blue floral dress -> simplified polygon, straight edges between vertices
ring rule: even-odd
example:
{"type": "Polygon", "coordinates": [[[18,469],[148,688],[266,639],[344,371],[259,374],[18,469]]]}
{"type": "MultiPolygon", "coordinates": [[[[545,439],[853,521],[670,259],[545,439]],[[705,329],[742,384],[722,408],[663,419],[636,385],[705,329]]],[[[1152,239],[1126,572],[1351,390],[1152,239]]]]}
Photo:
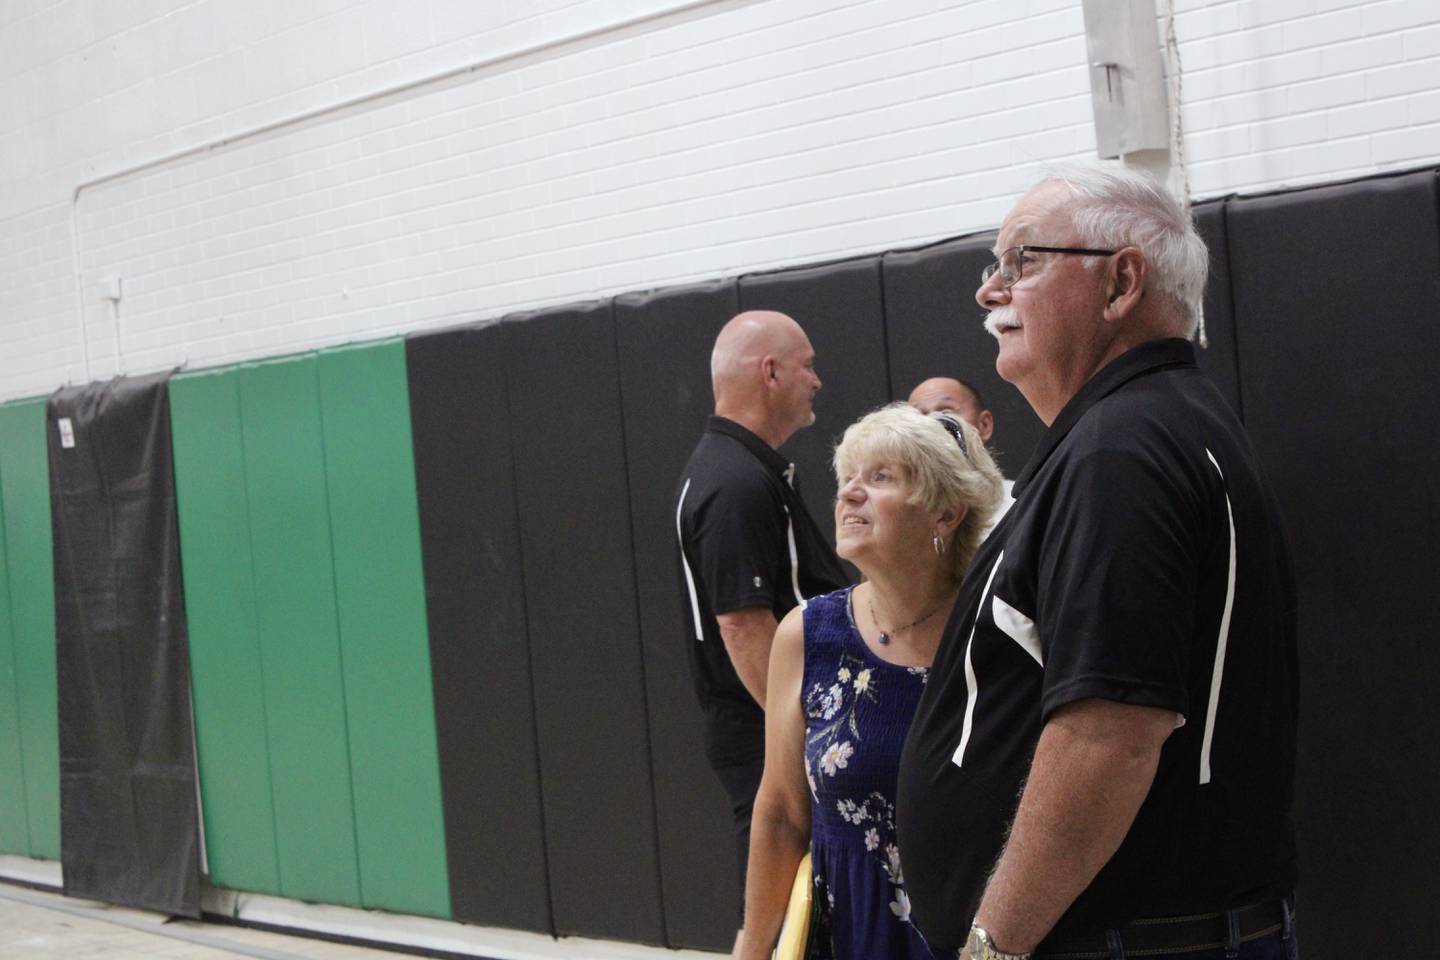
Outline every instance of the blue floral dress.
{"type": "Polygon", "coordinates": [[[927,670],[888,663],[872,653],[855,627],[848,588],[809,601],[804,613],[804,677],[801,702],[806,715],[806,766],[812,801],[812,859],[818,895],[828,902],[835,960],[930,960],[935,956],[912,923],[895,836],[894,803],[900,753],[927,678],[927,670]]]}

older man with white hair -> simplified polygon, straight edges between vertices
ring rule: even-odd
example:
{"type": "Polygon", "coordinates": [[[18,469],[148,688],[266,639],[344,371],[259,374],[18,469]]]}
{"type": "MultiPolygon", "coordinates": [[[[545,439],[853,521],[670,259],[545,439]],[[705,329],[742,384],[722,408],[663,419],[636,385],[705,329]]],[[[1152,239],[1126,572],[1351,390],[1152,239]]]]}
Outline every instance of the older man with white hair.
{"type": "Polygon", "coordinates": [[[1005,525],[980,548],[960,593],[902,757],[897,822],[914,919],[932,945],[977,960],[1059,957],[1276,960],[1296,956],[1291,895],[1297,877],[1291,807],[1296,743],[1296,655],[1293,574],[1273,497],[1241,425],[1196,366],[1193,336],[1207,269],[1207,251],[1181,206],[1152,180],[1123,170],[1080,169],[1046,177],[1006,217],[977,295],[999,344],[997,371],[1023,394],[1049,428],[1015,485],[1016,502],[1005,525]]]}

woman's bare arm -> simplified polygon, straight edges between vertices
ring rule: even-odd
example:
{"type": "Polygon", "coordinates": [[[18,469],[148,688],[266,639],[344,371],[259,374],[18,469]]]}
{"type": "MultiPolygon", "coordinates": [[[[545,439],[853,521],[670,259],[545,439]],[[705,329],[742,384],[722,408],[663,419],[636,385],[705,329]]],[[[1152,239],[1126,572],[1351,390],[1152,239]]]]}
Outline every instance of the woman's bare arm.
{"type": "Polygon", "coordinates": [[[809,847],[811,826],[810,795],[805,769],[804,741],[806,728],[801,696],[804,668],[803,611],[796,607],[781,622],[776,631],[770,657],[767,685],[765,766],[753,811],[745,904],[745,923],[740,954],[741,960],[769,960],[779,934],[798,864],[809,847]]]}

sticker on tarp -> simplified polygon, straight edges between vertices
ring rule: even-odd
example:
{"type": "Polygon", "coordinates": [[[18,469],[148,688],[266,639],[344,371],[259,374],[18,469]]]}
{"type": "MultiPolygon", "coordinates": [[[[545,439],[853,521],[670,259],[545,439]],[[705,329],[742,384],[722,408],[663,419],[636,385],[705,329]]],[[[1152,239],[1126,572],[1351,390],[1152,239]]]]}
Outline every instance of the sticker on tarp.
{"type": "Polygon", "coordinates": [[[58,423],[58,427],[61,445],[65,449],[70,449],[75,447],[75,438],[72,420],[69,418],[59,418],[58,423]]]}

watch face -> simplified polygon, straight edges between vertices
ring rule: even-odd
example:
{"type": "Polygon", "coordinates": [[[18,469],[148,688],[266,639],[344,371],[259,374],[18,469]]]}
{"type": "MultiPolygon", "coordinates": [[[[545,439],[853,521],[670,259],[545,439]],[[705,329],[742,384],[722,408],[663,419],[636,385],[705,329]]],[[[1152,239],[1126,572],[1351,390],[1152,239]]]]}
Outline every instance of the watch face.
{"type": "Polygon", "coordinates": [[[1029,960],[1031,954],[1012,954],[1004,952],[995,947],[988,933],[982,928],[978,926],[972,926],[968,936],[966,946],[969,951],[972,960],[1029,960]]]}

